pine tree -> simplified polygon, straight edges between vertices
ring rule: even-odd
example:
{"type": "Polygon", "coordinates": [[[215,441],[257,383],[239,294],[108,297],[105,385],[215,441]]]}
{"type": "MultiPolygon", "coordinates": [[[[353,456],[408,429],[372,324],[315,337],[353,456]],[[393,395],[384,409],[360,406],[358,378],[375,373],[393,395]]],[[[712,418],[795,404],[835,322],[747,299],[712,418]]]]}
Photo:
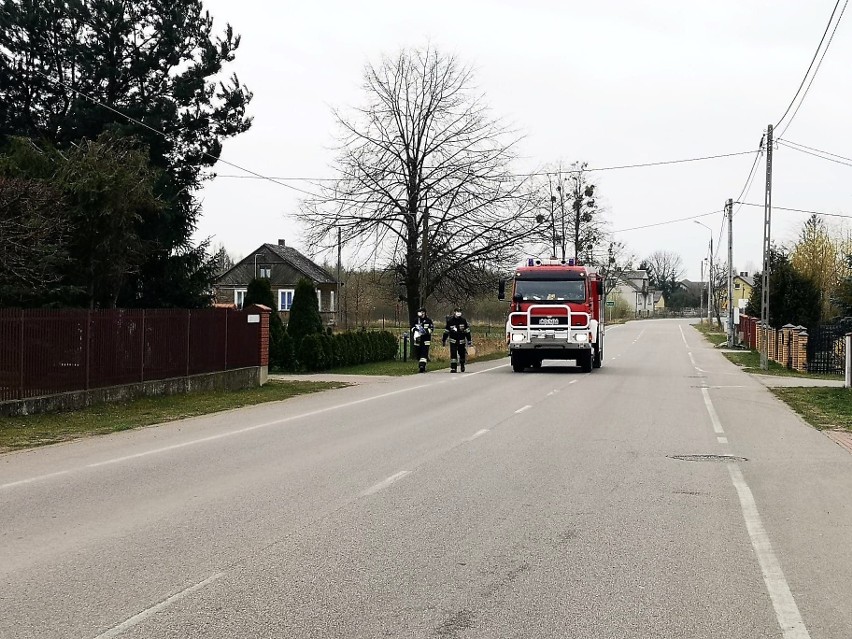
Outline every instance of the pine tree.
{"type": "Polygon", "coordinates": [[[137,272],[129,273],[117,299],[122,306],[204,306],[215,266],[206,253],[206,245],[193,246],[191,239],[201,210],[195,194],[222,151],[222,141],[247,130],[251,122],[245,112],[252,95],[234,76],[219,82],[225,64],[233,61],[240,39],[228,24],[220,36],[213,33],[213,21],[200,0],[7,0],[0,5],[0,143],[9,135],[48,141],[65,151],[83,139],[93,140],[107,130],[121,137],[134,137],[150,150],[151,163],[162,172],[153,194],[165,204],[159,215],[139,219],[136,232],[146,255],[137,272]]]}
{"type": "Polygon", "coordinates": [[[309,280],[303,278],[298,283],[294,293],[287,330],[294,340],[298,350],[298,344],[305,335],[321,333],[323,328],[315,287],[309,280]]]}

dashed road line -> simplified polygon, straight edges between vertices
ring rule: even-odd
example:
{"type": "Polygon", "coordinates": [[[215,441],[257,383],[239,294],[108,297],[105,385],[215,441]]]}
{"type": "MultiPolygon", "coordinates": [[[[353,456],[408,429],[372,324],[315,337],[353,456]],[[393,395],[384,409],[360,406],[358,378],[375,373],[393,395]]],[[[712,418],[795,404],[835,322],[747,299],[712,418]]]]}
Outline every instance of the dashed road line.
{"type": "Polygon", "coordinates": [[[530,405],[526,405],[513,412],[515,412],[517,414],[521,413],[533,407],[530,405]]]}
{"type": "Polygon", "coordinates": [[[465,441],[470,442],[490,432],[489,429],[481,429],[465,440],[465,441]]]}
{"type": "Polygon", "coordinates": [[[137,625],[166,608],[224,576],[226,572],[220,572],[208,578],[173,595],[161,602],[135,615],[118,625],[95,637],[95,639],[109,639],[120,635],[127,630],[137,625]]]}
{"type": "Polygon", "coordinates": [[[718,436],[717,438],[717,442],[721,444],[727,444],[729,443],[727,437],[722,436],[718,436]]]}
{"type": "Polygon", "coordinates": [[[411,471],[405,470],[399,472],[376,484],[361,493],[361,497],[372,495],[386,488],[410,474],[411,474],[411,471]]]}

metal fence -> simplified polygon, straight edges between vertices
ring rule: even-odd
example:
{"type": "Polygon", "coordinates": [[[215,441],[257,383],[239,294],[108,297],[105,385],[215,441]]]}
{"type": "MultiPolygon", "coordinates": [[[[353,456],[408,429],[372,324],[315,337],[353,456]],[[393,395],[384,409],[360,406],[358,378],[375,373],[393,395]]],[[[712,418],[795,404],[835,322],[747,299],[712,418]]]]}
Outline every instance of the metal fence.
{"type": "Polygon", "coordinates": [[[852,318],[845,318],[837,322],[818,326],[810,330],[807,349],[808,353],[808,372],[841,375],[845,375],[845,335],[852,331],[852,318]]]}
{"type": "Polygon", "coordinates": [[[248,312],[228,309],[168,310],[36,310],[0,309],[0,401],[4,401],[224,370],[259,364],[260,323],[248,323],[248,312]]]}

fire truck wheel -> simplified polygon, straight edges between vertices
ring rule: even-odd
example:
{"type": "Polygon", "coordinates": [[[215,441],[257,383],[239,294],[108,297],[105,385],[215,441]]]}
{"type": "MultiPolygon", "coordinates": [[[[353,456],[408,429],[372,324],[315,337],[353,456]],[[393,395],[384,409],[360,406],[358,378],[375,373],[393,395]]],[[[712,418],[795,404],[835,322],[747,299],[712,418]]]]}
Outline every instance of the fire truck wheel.
{"type": "Polygon", "coordinates": [[[526,365],[524,361],[518,356],[512,355],[511,360],[511,365],[514,372],[523,372],[526,365]]]}
{"type": "Polygon", "coordinates": [[[591,351],[586,351],[581,356],[578,363],[584,373],[590,373],[593,368],[593,356],[591,351]]]}
{"type": "Polygon", "coordinates": [[[602,365],[602,353],[600,348],[598,344],[594,344],[594,349],[593,368],[600,368],[602,365]]]}
{"type": "Polygon", "coordinates": [[[542,361],[540,360],[536,360],[532,362],[532,367],[535,369],[540,369],[542,366],[542,361]]]}

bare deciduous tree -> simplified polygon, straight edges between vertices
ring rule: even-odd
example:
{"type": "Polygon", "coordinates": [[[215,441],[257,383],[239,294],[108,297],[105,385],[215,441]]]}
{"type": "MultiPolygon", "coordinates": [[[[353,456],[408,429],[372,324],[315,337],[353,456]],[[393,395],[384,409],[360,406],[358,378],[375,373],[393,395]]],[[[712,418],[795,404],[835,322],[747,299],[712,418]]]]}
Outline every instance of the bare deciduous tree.
{"type": "Polygon", "coordinates": [[[684,270],[681,256],[671,251],[661,251],[656,251],[644,260],[639,268],[647,271],[651,285],[657,290],[661,292],[667,302],[678,287],[678,280],[683,277],[684,270]]]}
{"type": "Polygon", "coordinates": [[[348,116],[334,112],[342,131],[336,164],[340,178],[332,185],[317,186],[319,196],[303,201],[302,214],[307,227],[307,243],[315,250],[329,249],[336,243],[338,228],[344,243],[362,256],[370,256],[392,269],[403,288],[411,321],[417,309],[440,285],[450,282],[460,290],[474,292],[484,285],[481,276],[517,259],[516,244],[533,230],[534,223],[529,203],[519,196],[521,186],[508,169],[514,157],[512,132],[490,116],[481,96],[474,93],[471,69],[431,48],[402,51],[395,59],[384,58],[378,66],[367,65],[364,80],[365,104],[348,116]]]}
{"type": "Polygon", "coordinates": [[[29,302],[28,296],[36,297],[61,279],[60,265],[67,259],[64,246],[68,228],[66,219],[57,213],[62,197],[54,188],[43,182],[0,176],[0,306],[25,304],[29,302]]]}

